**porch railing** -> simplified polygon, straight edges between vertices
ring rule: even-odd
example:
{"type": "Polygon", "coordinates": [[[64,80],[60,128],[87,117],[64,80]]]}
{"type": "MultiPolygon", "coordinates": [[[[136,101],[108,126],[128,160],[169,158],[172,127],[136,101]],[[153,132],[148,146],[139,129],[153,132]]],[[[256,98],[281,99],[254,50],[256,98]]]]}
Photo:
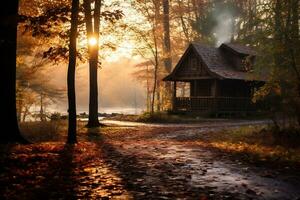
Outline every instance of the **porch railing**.
{"type": "Polygon", "coordinates": [[[174,106],[174,110],[183,111],[210,111],[215,112],[213,111],[222,112],[226,112],[247,111],[253,111],[255,110],[255,106],[252,102],[250,98],[238,97],[176,97],[173,104],[174,106]]]}

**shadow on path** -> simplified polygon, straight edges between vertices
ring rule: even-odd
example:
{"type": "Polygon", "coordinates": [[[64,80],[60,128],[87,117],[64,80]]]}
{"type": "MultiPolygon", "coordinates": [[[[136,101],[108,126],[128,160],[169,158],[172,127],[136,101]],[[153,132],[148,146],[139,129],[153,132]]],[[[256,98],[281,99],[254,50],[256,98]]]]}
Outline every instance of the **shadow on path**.
{"type": "Polygon", "coordinates": [[[77,195],[76,188],[78,184],[78,181],[75,173],[76,165],[73,161],[75,152],[75,145],[65,144],[61,150],[60,150],[56,156],[54,154],[51,158],[53,159],[47,161],[48,163],[48,168],[44,172],[43,176],[37,177],[43,180],[38,184],[40,185],[36,185],[32,192],[32,197],[29,199],[77,199],[77,195]]]}
{"type": "Polygon", "coordinates": [[[146,155],[132,155],[122,150],[122,148],[105,139],[105,137],[101,133],[97,133],[96,130],[88,130],[88,139],[92,142],[96,143],[103,156],[104,161],[107,165],[111,166],[113,171],[121,178],[123,187],[130,193],[130,196],[134,199],[173,199],[177,198],[188,199],[206,199],[207,194],[203,188],[194,188],[189,183],[189,178],[182,174],[182,176],[178,176],[178,172],[174,166],[162,160],[157,160],[156,158],[146,155]]]}

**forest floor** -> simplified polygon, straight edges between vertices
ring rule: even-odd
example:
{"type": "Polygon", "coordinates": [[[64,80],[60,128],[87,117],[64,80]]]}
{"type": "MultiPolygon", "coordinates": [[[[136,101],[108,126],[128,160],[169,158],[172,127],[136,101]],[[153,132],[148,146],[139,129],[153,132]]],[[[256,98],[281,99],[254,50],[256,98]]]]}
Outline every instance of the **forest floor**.
{"type": "Polygon", "coordinates": [[[79,143],[75,145],[65,145],[65,127],[52,135],[36,135],[28,132],[25,136],[36,143],[29,145],[0,145],[0,193],[3,199],[165,199],[285,199],[300,200],[300,147],[290,148],[271,144],[270,138],[258,136],[257,130],[262,130],[264,121],[250,122],[223,122],[192,125],[167,125],[118,122],[114,121],[103,121],[108,125],[102,128],[87,129],[80,123],[78,137],[79,143]]]}

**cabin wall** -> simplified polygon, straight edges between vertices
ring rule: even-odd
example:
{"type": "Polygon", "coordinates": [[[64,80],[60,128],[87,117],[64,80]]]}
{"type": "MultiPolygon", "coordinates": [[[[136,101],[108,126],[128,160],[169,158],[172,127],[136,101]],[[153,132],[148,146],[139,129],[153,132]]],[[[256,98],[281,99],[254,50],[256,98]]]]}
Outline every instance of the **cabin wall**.
{"type": "Polygon", "coordinates": [[[193,97],[208,97],[212,96],[217,97],[251,97],[251,87],[249,82],[237,80],[224,80],[208,79],[206,80],[194,80],[190,82],[190,96],[193,97]]]}
{"type": "Polygon", "coordinates": [[[251,88],[250,83],[245,81],[239,80],[219,80],[218,83],[218,96],[223,97],[251,97],[251,88]]]}
{"type": "Polygon", "coordinates": [[[194,78],[203,76],[205,77],[209,76],[209,74],[206,69],[202,61],[201,60],[194,51],[192,48],[190,51],[182,62],[180,67],[176,73],[176,76],[179,77],[190,78],[194,78]]]}
{"type": "Polygon", "coordinates": [[[244,65],[244,57],[238,55],[233,53],[234,52],[230,52],[227,50],[223,50],[222,53],[223,51],[223,56],[227,58],[226,59],[230,62],[229,63],[233,65],[233,67],[240,71],[246,71],[244,65]]]}
{"type": "Polygon", "coordinates": [[[193,80],[195,81],[191,81],[191,88],[190,86],[191,92],[190,90],[191,97],[204,96],[212,96],[212,90],[213,80],[193,80]]]}

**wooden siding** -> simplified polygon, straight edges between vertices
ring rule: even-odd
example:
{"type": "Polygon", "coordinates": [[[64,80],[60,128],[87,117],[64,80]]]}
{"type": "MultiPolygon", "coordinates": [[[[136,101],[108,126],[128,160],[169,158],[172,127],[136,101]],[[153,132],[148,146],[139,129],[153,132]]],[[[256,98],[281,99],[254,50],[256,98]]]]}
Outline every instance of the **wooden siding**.
{"type": "Polygon", "coordinates": [[[197,55],[193,49],[191,49],[186,56],[179,66],[178,71],[176,71],[176,76],[180,78],[180,77],[189,78],[208,77],[210,77],[209,74],[206,69],[203,62],[201,60],[197,55]]]}
{"type": "Polygon", "coordinates": [[[192,97],[203,96],[212,96],[212,86],[213,80],[193,80],[195,81],[191,81],[191,91],[190,93],[192,97]]]}

